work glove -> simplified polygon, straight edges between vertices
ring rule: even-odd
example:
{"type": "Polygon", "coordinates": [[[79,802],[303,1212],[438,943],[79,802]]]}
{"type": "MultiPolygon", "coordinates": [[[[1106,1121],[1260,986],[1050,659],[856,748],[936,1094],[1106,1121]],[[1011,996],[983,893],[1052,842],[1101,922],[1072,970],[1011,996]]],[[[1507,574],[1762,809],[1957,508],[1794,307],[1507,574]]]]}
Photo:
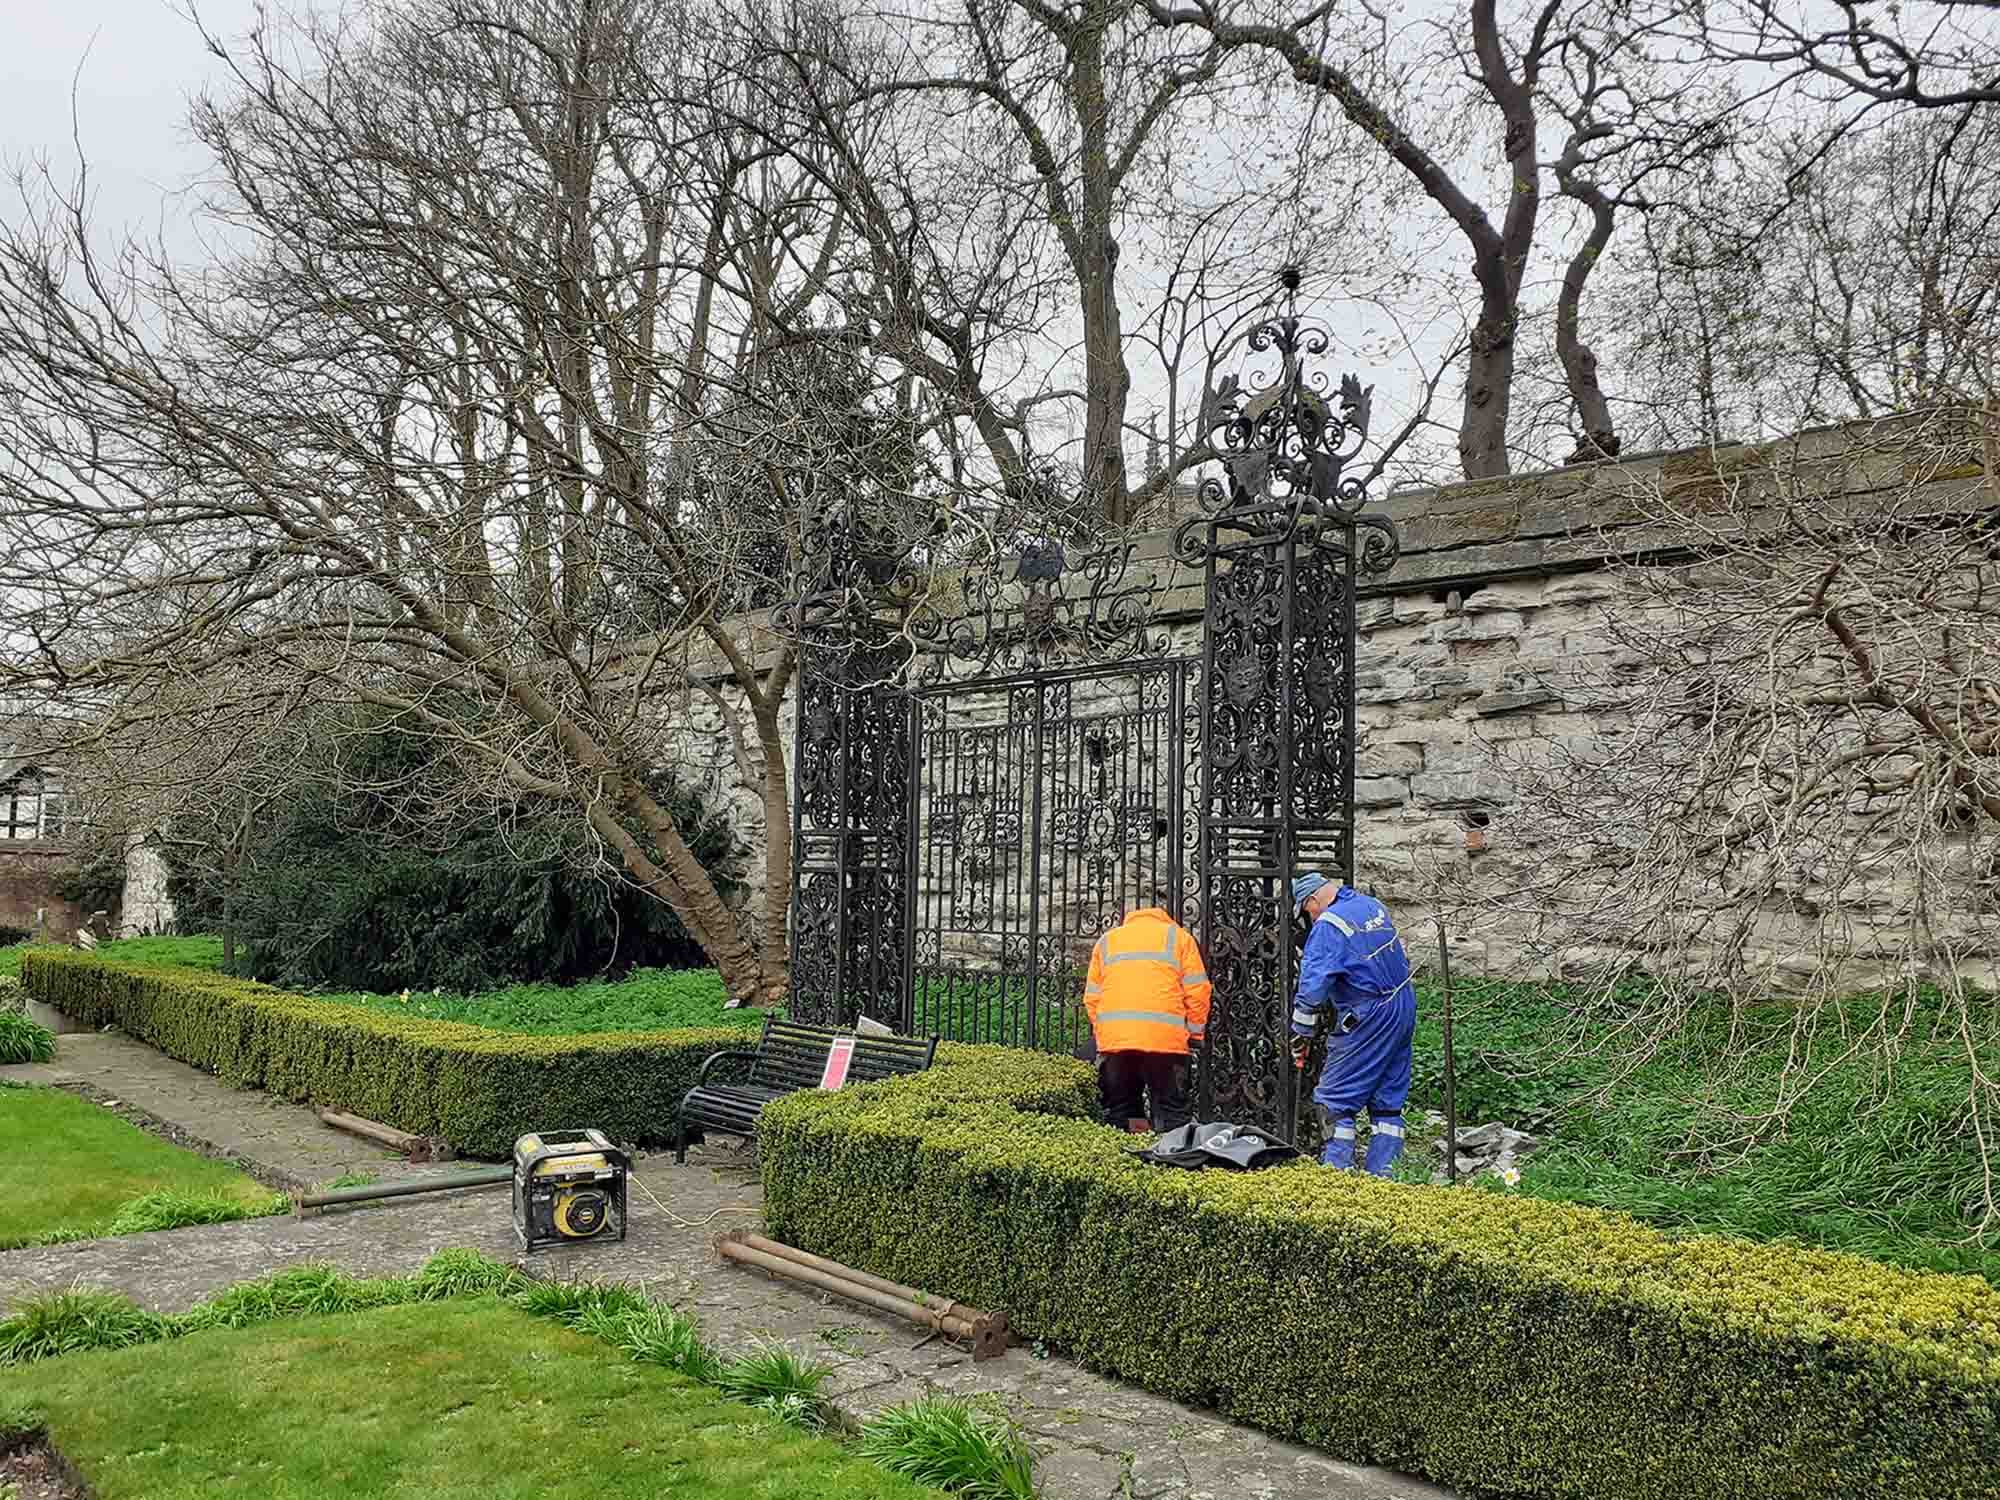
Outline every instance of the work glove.
{"type": "Polygon", "coordinates": [[[1290,1052],[1295,1070],[1301,1071],[1305,1069],[1312,1043],[1313,1038],[1309,1035],[1293,1035],[1290,1039],[1290,1052]]]}

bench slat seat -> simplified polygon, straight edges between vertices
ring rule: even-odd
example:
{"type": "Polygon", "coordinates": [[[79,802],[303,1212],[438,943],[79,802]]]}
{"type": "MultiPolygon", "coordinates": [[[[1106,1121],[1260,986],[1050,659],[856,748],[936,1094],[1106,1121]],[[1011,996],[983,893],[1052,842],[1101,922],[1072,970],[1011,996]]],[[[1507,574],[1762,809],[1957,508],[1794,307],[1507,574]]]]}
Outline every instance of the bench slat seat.
{"type": "MultiPolygon", "coordinates": [[[[688,1144],[708,1128],[754,1140],[761,1110],[776,1097],[819,1087],[834,1040],[847,1034],[768,1018],[756,1049],[731,1049],[711,1055],[704,1063],[695,1086],[683,1097],[677,1121],[676,1162],[685,1163],[688,1144]],[[749,1064],[743,1081],[711,1081],[711,1074],[724,1063],[749,1064]]],[[[857,1035],[845,1081],[855,1084],[875,1082],[924,1070],[933,1064],[938,1038],[924,1039],[857,1035]]]]}

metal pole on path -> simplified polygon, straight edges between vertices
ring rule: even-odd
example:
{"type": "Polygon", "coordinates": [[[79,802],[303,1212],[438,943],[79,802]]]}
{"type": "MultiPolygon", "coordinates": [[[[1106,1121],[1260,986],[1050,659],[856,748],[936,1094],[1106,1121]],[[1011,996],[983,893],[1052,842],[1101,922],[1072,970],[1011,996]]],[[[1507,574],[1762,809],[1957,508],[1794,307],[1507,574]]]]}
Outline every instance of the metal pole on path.
{"type": "Polygon", "coordinates": [[[1456,1108],[1453,1006],[1452,988],[1445,928],[1441,918],[1437,925],[1443,997],[1443,1023],[1445,1084],[1446,1146],[1446,1171],[1448,1184],[1455,1186],[1457,1179],[1457,1112],[1456,1108]]]}

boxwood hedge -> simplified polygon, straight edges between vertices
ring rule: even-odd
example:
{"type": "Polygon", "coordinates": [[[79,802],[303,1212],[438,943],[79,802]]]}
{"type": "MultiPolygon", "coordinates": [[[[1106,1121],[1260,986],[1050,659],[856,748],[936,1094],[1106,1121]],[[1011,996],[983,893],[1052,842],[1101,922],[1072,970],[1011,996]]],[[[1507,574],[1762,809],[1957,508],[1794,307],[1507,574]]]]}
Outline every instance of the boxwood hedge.
{"type": "Polygon", "coordinates": [[[1396,1185],[1303,1163],[1248,1175],[1146,1168],[1129,1155],[1129,1139],[1090,1122],[1093,1080],[1081,1064],[989,1048],[946,1048],[932,1073],[859,1092],[797,1094],[770,1107],[762,1127],[762,1164],[771,1232],[801,1247],[974,1304],[1007,1308],[1017,1328],[1116,1376],[1353,1460],[1387,1464],[1481,1494],[1626,1500],[1802,1497],[1951,1499],[2000,1496],[2000,1293],[1978,1278],[1918,1273],[1843,1255],[1705,1236],[1675,1239],[1619,1214],[1486,1192],[1396,1185]]]}
{"type": "Polygon", "coordinates": [[[563,1036],[506,1035],[466,1024],[407,1017],[303,997],[245,980],[184,968],[116,962],[58,950],[25,955],[22,981],[30,994],[93,1026],[116,1025],[127,1033],[233,1084],[342,1109],[408,1131],[445,1138],[466,1155],[502,1159],[520,1134],[537,1128],[591,1126],[621,1141],[655,1145],[669,1140],[675,1112],[706,1056],[753,1042],[743,1031],[717,1028],[563,1036]]]}

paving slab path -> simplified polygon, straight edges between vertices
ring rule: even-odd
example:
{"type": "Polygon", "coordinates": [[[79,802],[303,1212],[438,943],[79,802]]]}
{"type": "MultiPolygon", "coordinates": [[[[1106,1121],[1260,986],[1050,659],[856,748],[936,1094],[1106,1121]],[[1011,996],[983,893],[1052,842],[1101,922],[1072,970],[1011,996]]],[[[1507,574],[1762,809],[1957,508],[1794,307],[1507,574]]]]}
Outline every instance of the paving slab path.
{"type": "MultiPolygon", "coordinates": [[[[526,1262],[537,1272],[638,1281],[657,1297],[694,1313],[710,1341],[731,1353],[778,1341],[834,1369],[827,1386],[835,1408],[850,1423],[924,1394],[950,1394],[990,1401],[1009,1413],[1035,1443],[1043,1500],[1450,1500],[1451,1492],[1391,1471],[1347,1464],[1019,1347],[984,1363],[896,1318],[719,1260],[713,1238],[731,1227],[761,1228],[761,1188],[748,1150],[698,1147],[684,1168],[662,1154],[636,1163],[628,1239],[539,1252],[526,1262]]],[[[521,1261],[505,1187],[447,1192],[309,1216],[273,1218],[0,1253],[0,1313],[25,1296],[80,1284],[121,1290],[158,1311],[179,1311],[228,1284],[306,1261],[332,1262],[361,1275],[407,1273],[443,1247],[470,1247],[511,1262],[521,1261]]],[[[302,1108],[231,1088],[124,1038],[65,1036],[55,1065],[0,1069],[0,1077],[86,1088],[131,1101],[184,1134],[254,1156],[267,1170],[327,1177],[365,1159],[367,1169],[395,1166],[339,1136],[302,1108]]]]}

